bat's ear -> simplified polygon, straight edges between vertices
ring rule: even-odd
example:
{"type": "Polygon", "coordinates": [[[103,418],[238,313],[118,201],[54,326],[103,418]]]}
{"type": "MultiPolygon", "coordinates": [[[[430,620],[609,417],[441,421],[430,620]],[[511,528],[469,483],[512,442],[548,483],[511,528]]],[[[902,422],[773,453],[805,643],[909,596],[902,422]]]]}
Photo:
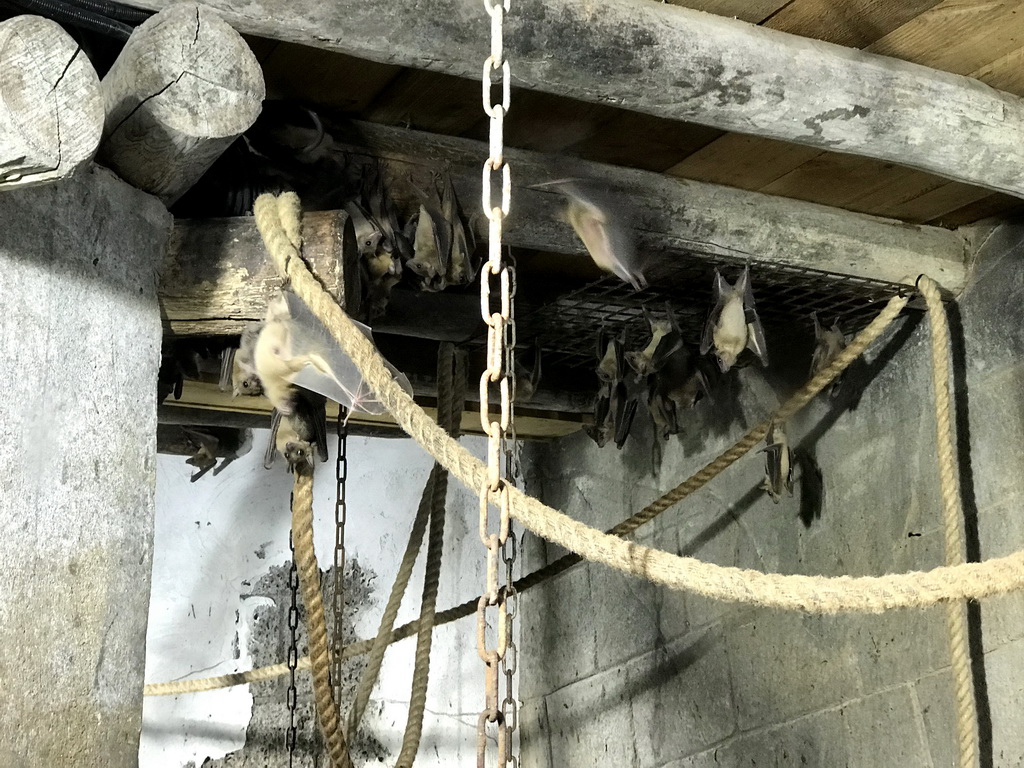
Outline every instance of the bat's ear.
{"type": "Polygon", "coordinates": [[[728,284],[722,276],[718,269],[716,267],[713,288],[713,301],[717,304],[728,289],[728,284]]]}

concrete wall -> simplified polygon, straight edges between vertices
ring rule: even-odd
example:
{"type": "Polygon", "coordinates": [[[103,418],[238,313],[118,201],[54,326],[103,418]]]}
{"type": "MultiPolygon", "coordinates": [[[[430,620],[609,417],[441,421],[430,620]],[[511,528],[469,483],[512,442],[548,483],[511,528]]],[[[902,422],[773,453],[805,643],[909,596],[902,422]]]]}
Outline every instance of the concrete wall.
{"type": "Polygon", "coordinates": [[[161,333],[155,283],[171,218],[158,200],[133,189],[100,168],[74,179],[44,187],[0,193],[0,342],[3,439],[0,454],[0,765],[12,768],[43,766],[127,766],[135,764],[140,730],[145,629],[149,594],[156,443],[156,382],[161,333]]]}
{"type": "MultiPolygon", "coordinates": [[[[665,590],[599,566],[584,565],[524,597],[522,611],[523,764],[532,768],[604,765],[637,767],[822,766],[941,768],[954,765],[954,718],[944,609],[824,617],[726,604],[665,590]]],[[[643,543],[722,564],[788,573],[869,575],[935,567],[943,562],[927,325],[922,314],[894,328],[849,381],[837,406],[821,398],[791,424],[790,439],[812,449],[822,474],[819,485],[808,470],[794,497],[775,506],[759,489],[764,459],[754,453],[637,534],[643,543]]],[[[958,371],[966,506],[972,521],[971,555],[991,558],[1024,547],[1024,517],[1019,511],[1024,491],[1024,226],[1005,226],[987,239],[974,284],[959,306],[967,346],[958,371]]],[[[794,349],[773,372],[770,384],[757,369],[741,372],[741,394],[732,403],[700,404],[686,433],[667,444],[660,464],[652,457],[650,428],[645,424],[622,452],[598,448],[581,434],[533,453],[528,488],[551,504],[599,528],[608,527],[681,481],[763,417],[806,373],[809,350],[794,349]]],[[[972,612],[972,641],[978,650],[983,766],[1024,766],[1024,599],[1020,594],[990,601],[972,612]]],[[[559,554],[535,540],[527,549],[531,569],[559,554]]]]}
{"type": "MultiPolygon", "coordinates": [[[[271,472],[261,467],[268,431],[255,430],[254,449],[216,477],[209,474],[192,485],[183,457],[160,455],[157,465],[157,506],[152,599],[147,647],[147,682],[214,675],[285,661],[287,646],[289,493],[292,481],[280,460],[271,472]]],[[[431,461],[412,440],[349,439],[347,614],[346,636],[364,638],[374,634],[401,557],[431,461]]],[[[286,766],[287,677],[275,681],[202,694],[145,699],[141,768],[180,768],[187,765],[286,766]]],[[[435,630],[427,710],[418,766],[463,765],[473,763],[477,714],[483,703],[483,683],[472,618],[435,630]]],[[[415,640],[407,640],[390,648],[364,720],[364,734],[353,753],[356,765],[394,764],[405,727],[415,640]]],[[[485,564],[476,530],[477,503],[474,495],[452,482],[449,490],[448,519],[438,607],[445,608],[479,594],[485,564]]],[[[315,537],[321,569],[333,563],[334,527],[334,445],[330,463],[318,465],[314,491],[315,537]]],[[[308,673],[299,673],[300,766],[312,766],[317,752],[308,673]]],[[[412,578],[398,623],[417,617],[423,573],[421,561],[412,578]]],[[[356,662],[347,668],[344,685],[351,692],[363,666],[356,662]]],[[[468,447],[480,456],[485,446],[480,439],[466,438],[468,447]]],[[[305,644],[305,631],[300,635],[300,654],[305,644]]]]}

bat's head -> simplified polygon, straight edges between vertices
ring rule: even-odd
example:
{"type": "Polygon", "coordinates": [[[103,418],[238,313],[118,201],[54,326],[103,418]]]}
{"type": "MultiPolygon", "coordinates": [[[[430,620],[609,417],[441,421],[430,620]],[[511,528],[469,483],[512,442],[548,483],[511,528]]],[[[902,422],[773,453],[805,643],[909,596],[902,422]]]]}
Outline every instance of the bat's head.
{"type": "Polygon", "coordinates": [[[292,473],[311,470],[313,466],[313,447],[309,442],[303,441],[290,441],[285,445],[284,456],[292,473]]]}
{"type": "Polygon", "coordinates": [[[261,381],[256,374],[252,374],[237,379],[233,382],[233,396],[257,396],[263,394],[263,389],[261,381]]]}

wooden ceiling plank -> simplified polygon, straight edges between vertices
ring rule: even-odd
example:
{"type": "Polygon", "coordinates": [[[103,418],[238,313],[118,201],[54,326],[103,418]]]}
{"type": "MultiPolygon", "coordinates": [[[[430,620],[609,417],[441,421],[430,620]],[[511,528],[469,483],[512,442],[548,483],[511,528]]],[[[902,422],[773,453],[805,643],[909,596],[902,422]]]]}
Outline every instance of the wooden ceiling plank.
{"type": "Polygon", "coordinates": [[[945,0],[943,2],[881,38],[866,48],[869,52],[906,60],[951,73],[966,75],[1019,48],[1024,44],[1024,6],[1015,0],[945,0]]]}
{"type": "Polygon", "coordinates": [[[678,163],[679,159],[687,156],[714,141],[723,134],[717,129],[674,121],[633,112],[618,110],[616,116],[609,122],[603,125],[598,133],[564,149],[571,155],[615,165],[621,165],[659,172],[664,172],[678,163]]]}
{"type": "Polygon", "coordinates": [[[483,112],[480,100],[480,83],[463,78],[439,75],[422,70],[406,69],[363,111],[363,117],[371,121],[391,125],[404,125],[415,129],[454,135],[468,135],[479,138],[486,135],[487,118],[483,112]]]}
{"type": "MultiPolygon", "coordinates": [[[[512,62],[513,83],[525,87],[669,118],[893,162],[998,191],[1024,196],[1024,146],[1017,140],[1024,128],[1024,100],[980,86],[977,81],[672,5],[639,0],[603,0],[598,5],[567,0],[525,0],[506,21],[505,48],[512,62]]],[[[296,4],[280,0],[253,0],[241,6],[229,0],[210,0],[210,6],[243,31],[330,49],[379,62],[421,68],[476,81],[488,51],[487,23],[476,0],[456,0],[423,6],[413,14],[382,0],[339,0],[333,3],[296,4]]],[[[170,0],[132,0],[136,6],[160,8],[170,0]]]]}
{"type": "Polygon", "coordinates": [[[512,95],[513,108],[509,111],[504,127],[506,144],[523,149],[549,153],[558,153],[597,134],[603,126],[615,119],[620,110],[607,105],[567,99],[552,94],[515,88],[512,95]]]}
{"type": "Polygon", "coordinates": [[[939,4],[940,0],[838,0],[794,0],[764,22],[765,27],[854,48],[864,48],[891,31],[900,27],[931,8],[939,4]]]}
{"type": "Polygon", "coordinates": [[[743,189],[757,190],[773,182],[821,153],[816,148],[741,134],[727,134],[687,157],[665,172],[673,176],[726,185],[743,189]]]}
{"type": "Polygon", "coordinates": [[[734,18],[755,24],[763,22],[793,0],[666,0],[668,3],[721,16],[734,18]]]}
{"type": "Polygon", "coordinates": [[[1024,95],[1024,47],[1021,47],[987,64],[969,75],[982,81],[994,88],[1018,95],[1024,95]]]}
{"type": "Polygon", "coordinates": [[[891,215],[907,222],[919,224],[939,218],[946,214],[988,197],[990,193],[983,189],[954,182],[948,182],[925,194],[892,208],[891,215]]]}
{"type": "Polygon", "coordinates": [[[939,216],[927,222],[932,225],[946,227],[952,229],[996,216],[1020,216],[1024,211],[1024,203],[1018,198],[996,193],[939,216]]]}
{"type": "Polygon", "coordinates": [[[262,61],[267,85],[268,99],[294,99],[312,106],[326,107],[330,110],[353,114],[363,111],[403,71],[400,67],[358,59],[334,52],[291,43],[281,43],[262,61]]]}

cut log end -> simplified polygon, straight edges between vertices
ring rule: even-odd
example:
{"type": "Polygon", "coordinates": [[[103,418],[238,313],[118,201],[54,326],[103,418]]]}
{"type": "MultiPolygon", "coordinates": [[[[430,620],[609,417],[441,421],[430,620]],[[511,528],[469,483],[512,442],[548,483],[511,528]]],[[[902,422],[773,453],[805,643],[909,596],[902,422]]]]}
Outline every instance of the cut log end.
{"type": "Polygon", "coordinates": [[[101,159],[126,180],[171,204],[191,187],[233,140],[256,121],[266,92],[261,67],[242,37],[210,9],[191,2],[170,6],[139,26],[101,84],[107,112],[101,159]]]}
{"type": "Polygon", "coordinates": [[[0,190],[41,184],[67,177],[89,162],[96,153],[103,130],[104,106],[97,74],[77,43],[54,21],[35,16],[17,16],[0,23],[0,190]]]}

